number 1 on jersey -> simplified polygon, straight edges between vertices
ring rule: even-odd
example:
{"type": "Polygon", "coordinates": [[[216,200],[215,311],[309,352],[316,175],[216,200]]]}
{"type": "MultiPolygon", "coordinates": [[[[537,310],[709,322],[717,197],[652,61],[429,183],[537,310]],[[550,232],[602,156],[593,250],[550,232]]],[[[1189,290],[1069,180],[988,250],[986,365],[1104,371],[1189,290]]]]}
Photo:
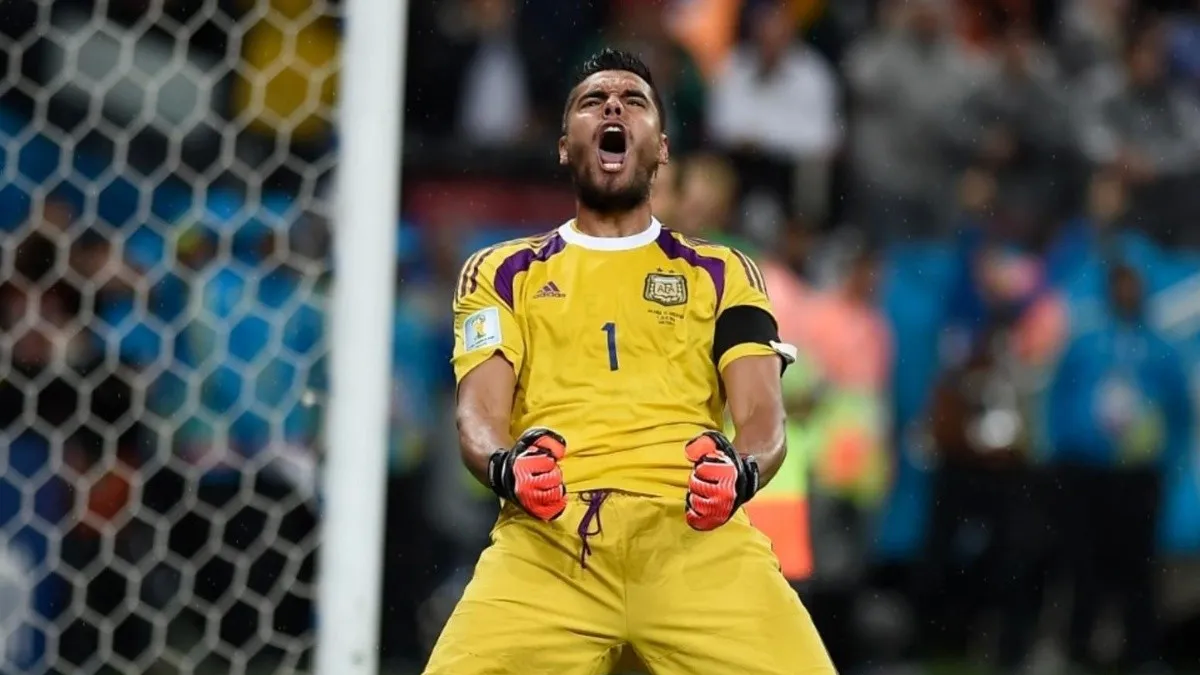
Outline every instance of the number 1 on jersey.
{"type": "Polygon", "coordinates": [[[616,371],[619,367],[616,345],[616,325],[612,321],[603,325],[602,330],[606,333],[607,339],[607,343],[610,371],[616,371]]]}

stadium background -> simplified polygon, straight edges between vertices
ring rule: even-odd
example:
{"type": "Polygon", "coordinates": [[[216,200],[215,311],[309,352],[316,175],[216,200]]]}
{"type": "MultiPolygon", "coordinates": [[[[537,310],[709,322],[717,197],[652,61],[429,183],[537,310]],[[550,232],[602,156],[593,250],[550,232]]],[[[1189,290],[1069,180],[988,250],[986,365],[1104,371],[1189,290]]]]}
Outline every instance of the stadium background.
{"type": "MultiPolygon", "coordinates": [[[[466,254],[499,239],[552,228],[572,213],[572,193],[552,151],[572,67],[601,44],[629,47],[646,57],[668,102],[674,168],[656,187],[656,212],[669,226],[745,246],[775,281],[782,322],[806,355],[788,387],[803,425],[792,438],[809,468],[786,487],[810,510],[816,574],[803,588],[839,656],[902,667],[950,654],[953,673],[995,660],[994,636],[1008,557],[989,547],[1011,528],[1034,549],[1038,602],[1022,620],[1037,629],[1018,651],[1030,664],[1057,664],[1064,624],[1062,552],[1044,539],[1054,515],[1048,495],[1050,381],[1064,344],[1105,324],[1105,271],[1118,259],[1140,272],[1150,294],[1149,323],[1178,349],[1193,383],[1200,382],[1200,189],[1200,4],[1095,0],[704,1],[412,0],[410,19],[397,300],[382,651],[389,673],[418,667],[485,541],[493,506],[458,468],[451,410],[449,296],[466,254]],[[972,519],[949,550],[927,544],[948,503],[940,498],[935,385],[997,324],[1014,335],[1010,367],[992,372],[1014,392],[1025,485],[997,497],[1001,514],[972,519]],[[963,637],[934,649],[928,574],[950,567],[971,590],[963,637]],[[1163,72],[1156,99],[1132,94],[1131,73],[1163,72]],[[965,559],[1001,562],[976,573],[965,559]],[[779,56],[778,68],[760,68],[764,53],[779,56]]],[[[316,477],[322,447],[332,173],[337,169],[336,82],[342,8],[335,0],[5,0],[0,3],[0,136],[4,141],[0,202],[0,610],[0,672],[284,672],[309,663],[314,618],[312,576],[321,513],[316,477]]],[[[1165,469],[1157,557],[1165,654],[1178,667],[1199,663],[1194,637],[1200,633],[1200,446],[1193,437],[1180,461],[1165,469]]]]}

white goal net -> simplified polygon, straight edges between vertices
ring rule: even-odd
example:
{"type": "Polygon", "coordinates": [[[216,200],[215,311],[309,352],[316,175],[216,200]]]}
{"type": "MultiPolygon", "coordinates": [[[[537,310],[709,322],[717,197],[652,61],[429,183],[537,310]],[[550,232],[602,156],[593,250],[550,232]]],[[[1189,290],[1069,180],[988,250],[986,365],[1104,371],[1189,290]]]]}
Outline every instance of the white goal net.
{"type": "Polygon", "coordinates": [[[0,2],[0,134],[4,147],[0,192],[0,641],[0,673],[292,673],[309,669],[314,639],[314,570],[319,517],[314,488],[324,391],[328,215],[324,198],[335,157],[331,133],[341,9],[331,0],[7,0],[0,2]]]}

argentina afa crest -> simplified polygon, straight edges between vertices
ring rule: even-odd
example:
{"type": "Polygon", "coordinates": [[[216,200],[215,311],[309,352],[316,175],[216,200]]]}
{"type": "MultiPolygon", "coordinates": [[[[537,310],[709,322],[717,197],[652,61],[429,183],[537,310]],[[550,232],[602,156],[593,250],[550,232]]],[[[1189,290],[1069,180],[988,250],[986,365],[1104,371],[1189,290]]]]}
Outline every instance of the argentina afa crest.
{"type": "Polygon", "coordinates": [[[683,275],[659,273],[651,273],[646,276],[644,287],[644,299],[665,306],[677,306],[686,304],[688,300],[687,280],[683,275]]]}

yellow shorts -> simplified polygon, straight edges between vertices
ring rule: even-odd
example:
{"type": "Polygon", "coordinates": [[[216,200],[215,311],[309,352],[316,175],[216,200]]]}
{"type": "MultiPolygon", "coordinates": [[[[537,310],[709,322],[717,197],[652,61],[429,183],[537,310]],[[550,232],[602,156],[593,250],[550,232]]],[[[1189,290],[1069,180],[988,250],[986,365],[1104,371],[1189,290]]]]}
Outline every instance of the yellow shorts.
{"type": "Polygon", "coordinates": [[[492,533],[493,544],[481,555],[472,580],[439,639],[425,673],[431,675],[598,675],[640,660],[642,671],[658,675],[783,675],[832,674],[836,672],[807,612],[781,573],[769,543],[741,511],[729,523],[711,532],[695,532],[685,523],[683,501],[614,492],[574,494],[563,516],[550,523],[539,522],[506,505],[492,533]]]}

